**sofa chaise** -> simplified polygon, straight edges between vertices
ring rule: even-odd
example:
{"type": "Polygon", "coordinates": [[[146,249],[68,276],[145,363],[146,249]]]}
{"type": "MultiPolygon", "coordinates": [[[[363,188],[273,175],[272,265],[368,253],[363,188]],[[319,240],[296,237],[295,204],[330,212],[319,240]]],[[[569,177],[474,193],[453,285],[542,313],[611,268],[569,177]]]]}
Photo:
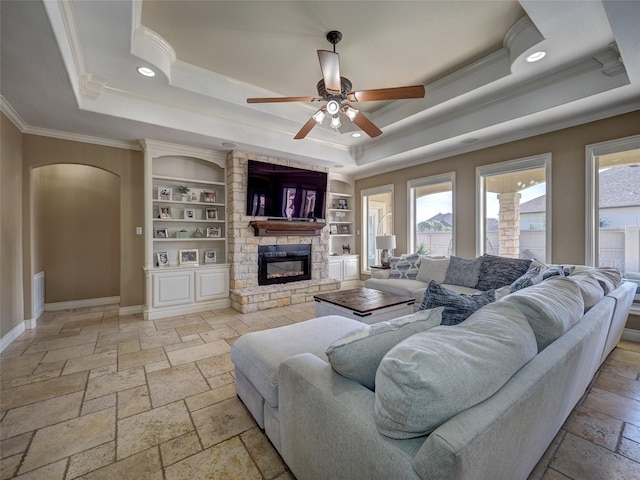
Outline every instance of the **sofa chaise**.
{"type": "MultiPolygon", "coordinates": [[[[609,269],[582,269],[569,276],[559,275],[526,286],[484,304],[458,324],[444,324],[447,306],[430,306],[405,317],[369,326],[340,316],[329,316],[242,336],[233,344],[231,358],[235,365],[237,393],[282,456],[298,480],[325,479],[526,479],[581,397],[598,368],[621,337],[635,291],[635,285],[621,280],[619,274],[609,269]]],[[[438,282],[431,280],[425,290],[427,294],[438,282]]]]}

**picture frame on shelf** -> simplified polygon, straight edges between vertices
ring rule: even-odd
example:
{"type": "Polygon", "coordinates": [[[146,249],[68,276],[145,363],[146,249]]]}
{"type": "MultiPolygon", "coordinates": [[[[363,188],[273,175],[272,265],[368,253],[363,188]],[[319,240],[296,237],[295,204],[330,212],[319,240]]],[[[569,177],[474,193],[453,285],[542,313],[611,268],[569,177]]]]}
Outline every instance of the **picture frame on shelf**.
{"type": "Polygon", "coordinates": [[[216,220],[218,219],[218,215],[217,208],[206,208],[205,211],[205,216],[206,220],[216,220]]]}
{"type": "Polygon", "coordinates": [[[340,198],[342,199],[337,199],[338,210],[339,209],[344,210],[348,210],[348,203],[346,198],[340,198]]]}
{"type": "Polygon", "coordinates": [[[341,234],[348,235],[352,234],[351,233],[351,228],[349,224],[343,224],[345,225],[341,225],[341,234]]]}
{"type": "Polygon", "coordinates": [[[215,203],[216,201],[216,192],[214,191],[208,190],[204,190],[202,194],[203,196],[203,202],[208,203],[215,203]]]}
{"type": "Polygon", "coordinates": [[[165,219],[170,219],[171,217],[171,210],[169,206],[160,206],[159,209],[159,214],[158,218],[165,219]]]}
{"type": "Polygon", "coordinates": [[[191,208],[185,208],[184,211],[184,219],[187,220],[194,220],[195,218],[195,210],[191,208]]]}
{"type": "Polygon", "coordinates": [[[158,187],[157,195],[157,199],[159,200],[170,201],[172,200],[172,188],[170,187],[158,187]]]}
{"type": "Polygon", "coordinates": [[[165,252],[157,252],[156,254],[157,266],[160,267],[165,267],[169,266],[169,263],[168,252],[164,251],[165,252]]]}
{"type": "Polygon", "coordinates": [[[222,231],[221,227],[217,226],[213,227],[207,227],[206,232],[206,237],[209,238],[218,238],[222,237],[222,231]]]}
{"type": "Polygon", "coordinates": [[[179,252],[179,265],[199,265],[199,253],[198,249],[180,249],[179,252]]]}
{"type": "Polygon", "coordinates": [[[154,231],[154,238],[169,238],[168,229],[166,228],[156,228],[154,231]]]}
{"type": "Polygon", "coordinates": [[[337,234],[338,232],[338,228],[337,224],[330,224],[330,234],[333,235],[337,234]]]}
{"type": "Polygon", "coordinates": [[[217,251],[215,250],[206,250],[204,253],[204,263],[207,264],[213,264],[217,263],[217,251]]]}

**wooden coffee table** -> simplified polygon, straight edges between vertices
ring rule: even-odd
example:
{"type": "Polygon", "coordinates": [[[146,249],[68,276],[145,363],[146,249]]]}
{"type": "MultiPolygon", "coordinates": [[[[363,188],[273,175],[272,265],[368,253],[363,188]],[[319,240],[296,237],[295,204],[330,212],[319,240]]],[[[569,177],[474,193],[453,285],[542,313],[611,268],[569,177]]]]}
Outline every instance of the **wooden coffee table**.
{"type": "Polygon", "coordinates": [[[399,317],[413,312],[414,298],[395,295],[373,289],[363,288],[357,288],[348,290],[327,293],[314,296],[316,316],[340,315],[355,319],[367,324],[371,324],[399,317]]]}

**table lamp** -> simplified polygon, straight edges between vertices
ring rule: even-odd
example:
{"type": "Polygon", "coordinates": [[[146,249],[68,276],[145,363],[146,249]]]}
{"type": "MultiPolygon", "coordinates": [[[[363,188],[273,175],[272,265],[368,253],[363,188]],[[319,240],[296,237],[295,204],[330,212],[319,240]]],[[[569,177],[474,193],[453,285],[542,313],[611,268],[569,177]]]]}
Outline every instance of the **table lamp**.
{"type": "Polygon", "coordinates": [[[395,249],[396,245],[396,239],[395,235],[387,235],[383,236],[375,236],[376,248],[382,250],[380,260],[382,267],[390,267],[391,250],[395,249]]]}

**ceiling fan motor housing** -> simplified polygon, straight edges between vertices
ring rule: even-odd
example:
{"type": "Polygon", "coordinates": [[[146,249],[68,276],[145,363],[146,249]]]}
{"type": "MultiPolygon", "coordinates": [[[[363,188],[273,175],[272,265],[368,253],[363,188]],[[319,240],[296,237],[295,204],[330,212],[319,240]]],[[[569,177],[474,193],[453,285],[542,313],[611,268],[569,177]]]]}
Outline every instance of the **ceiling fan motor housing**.
{"type": "Polygon", "coordinates": [[[343,100],[347,99],[346,94],[352,90],[352,84],[350,80],[344,77],[340,77],[341,83],[341,93],[338,95],[334,95],[330,93],[326,90],[324,79],[321,79],[317,84],[317,89],[319,96],[327,100],[334,99],[339,100],[343,100]]]}

